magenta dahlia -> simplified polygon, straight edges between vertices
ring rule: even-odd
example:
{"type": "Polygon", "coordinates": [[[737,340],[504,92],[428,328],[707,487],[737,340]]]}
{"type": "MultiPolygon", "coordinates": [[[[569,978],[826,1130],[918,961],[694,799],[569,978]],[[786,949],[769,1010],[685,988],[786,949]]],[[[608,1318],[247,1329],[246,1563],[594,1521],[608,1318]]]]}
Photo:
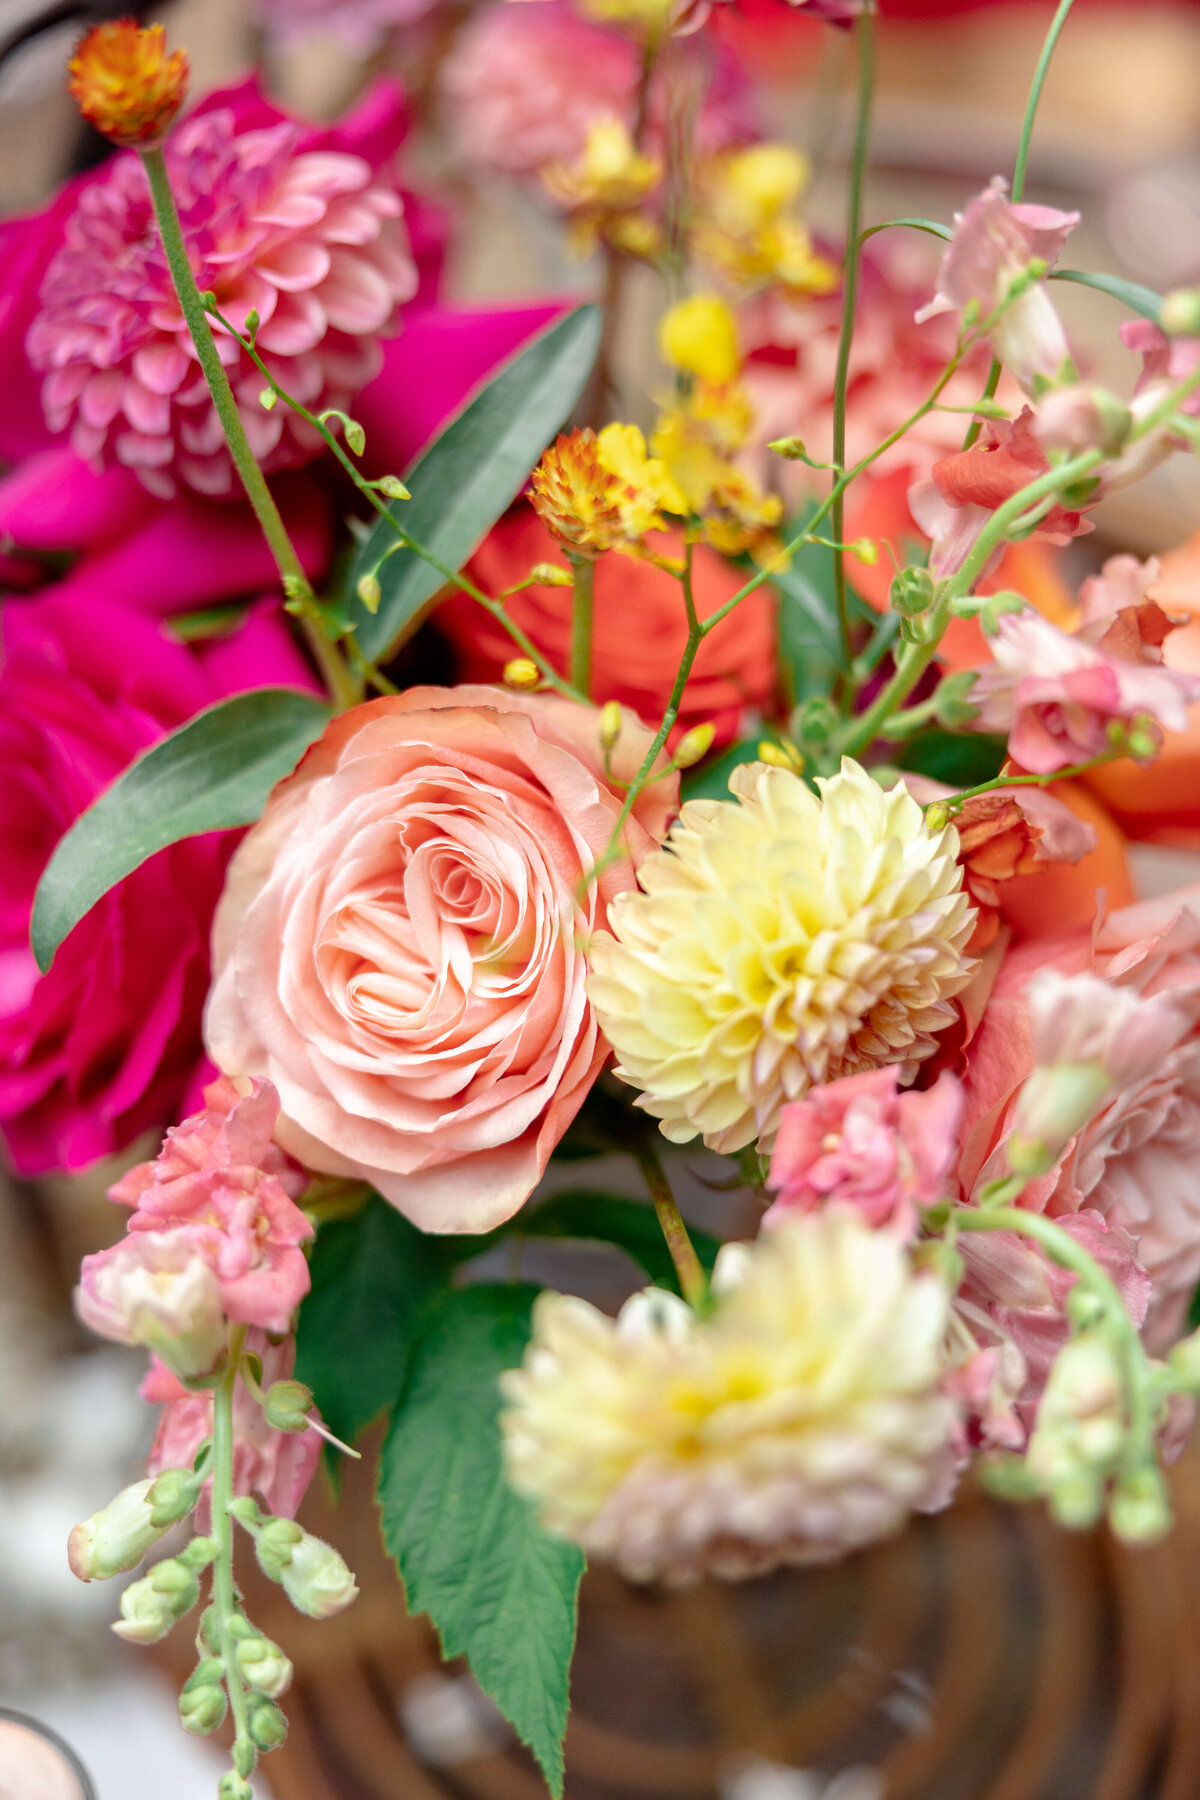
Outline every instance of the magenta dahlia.
{"type": "MultiPolygon", "coordinates": [[[[346,407],[382,366],[379,338],[397,329],[399,307],[418,286],[399,194],[386,174],[344,150],[301,148],[301,130],[291,123],[239,130],[234,111],[222,107],[186,118],[167,141],[167,159],[197,282],[239,328],[252,308],[259,314],[258,347],[276,379],[313,411],[346,407]]],[[[95,466],[123,463],[156,495],[171,497],[178,482],[213,497],[234,493],[236,477],[172,285],[153,219],[147,180],[135,154],[114,157],[103,178],[83,187],[40,287],[40,309],[26,336],[27,355],[42,377],[41,402],[50,429],[69,432],[72,449],[95,466]]],[[[310,460],[321,445],[317,433],[288,408],[262,409],[262,377],[237,343],[218,328],[217,339],[253,450],[269,472],[310,460]]]]}

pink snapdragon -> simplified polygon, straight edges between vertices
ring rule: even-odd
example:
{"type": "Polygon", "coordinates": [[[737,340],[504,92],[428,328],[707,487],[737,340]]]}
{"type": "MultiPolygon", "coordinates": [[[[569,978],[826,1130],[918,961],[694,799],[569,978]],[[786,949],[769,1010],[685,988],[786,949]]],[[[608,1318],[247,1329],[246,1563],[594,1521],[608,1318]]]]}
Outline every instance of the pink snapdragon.
{"type": "Polygon", "coordinates": [[[970,697],[978,707],[978,729],[1008,735],[1010,756],[1028,772],[1046,774],[1099,757],[1112,747],[1115,735],[1132,738],[1128,752],[1145,765],[1158,753],[1163,729],[1184,730],[1188,705],[1200,698],[1200,679],[1165,668],[1158,647],[1120,614],[1094,644],[1082,633],[1069,634],[1035,613],[1002,616],[990,645],[994,662],[981,672],[970,697]]]}
{"type": "Polygon", "coordinates": [[[220,1283],[207,1254],[207,1245],[188,1229],[131,1234],[109,1249],[84,1258],[75,1306],[82,1323],[100,1335],[118,1343],[142,1345],[155,1353],[170,1370],[184,1379],[210,1372],[225,1347],[227,1330],[220,1283]]]}
{"type": "MultiPolygon", "coordinates": [[[[947,311],[963,312],[973,304],[984,321],[1000,308],[1015,286],[1040,263],[1042,276],[1056,262],[1072,229],[1079,223],[1080,214],[1043,206],[1010,202],[1005,180],[998,177],[955,218],[955,232],[940,265],[936,298],[917,315],[919,320],[947,311]]],[[[1070,355],[1064,328],[1040,278],[1036,274],[988,330],[994,355],[1028,392],[1038,377],[1053,381],[1060,378],[1070,355]]]]}
{"type": "MultiPolygon", "coordinates": [[[[259,314],[258,348],[281,383],[313,411],[346,407],[383,366],[379,338],[397,328],[399,307],[417,291],[417,272],[401,220],[403,205],[393,179],[349,151],[302,147],[302,131],[290,122],[245,129],[233,107],[216,107],[189,115],[168,140],[166,153],[194,272],[239,330],[252,308],[259,314]]],[[[155,233],[147,181],[135,155],[114,157],[101,178],[82,186],[40,282],[40,309],[26,332],[28,360],[41,375],[41,403],[51,431],[68,432],[75,453],[98,468],[119,464],[132,468],[150,492],[169,498],[179,484],[219,498],[236,492],[234,469],[155,233]]],[[[309,461],[321,448],[320,436],[285,405],[267,413],[259,403],[263,378],[232,337],[218,327],[217,340],[252,448],[269,472],[309,461]]]]}
{"type": "Polygon", "coordinates": [[[964,1102],[955,1076],[944,1072],[928,1092],[899,1091],[897,1068],[889,1067],[843,1078],[813,1089],[803,1099],[784,1105],[770,1167],[769,1186],[777,1195],[763,1222],[775,1225],[791,1211],[811,1211],[835,1201],[856,1206],[873,1226],[890,1228],[907,1239],[917,1230],[917,1205],[939,1199],[954,1158],[956,1134],[964,1102]]]}
{"type": "MultiPolygon", "coordinates": [[[[217,1280],[223,1309],[228,1319],[278,1334],[289,1330],[293,1313],[310,1286],[307,1262],[300,1245],[314,1230],[292,1198],[303,1188],[305,1177],[290,1168],[271,1138],[279,1111],[279,1096],[270,1082],[222,1077],[205,1088],[206,1110],[169,1131],[157,1160],[136,1166],[110,1190],[110,1198],[133,1208],[129,1233],[176,1233],[209,1264],[217,1280]]],[[[122,1251],[119,1246],[85,1262],[85,1288],[88,1264],[99,1264],[122,1251]]]]}
{"type": "MultiPolygon", "coordinates": [[[[240,1380],[235,1386],[233,1408],[234,1445],[233,1468],[234,1492],[239,1495],[257,1495],[270,1514],[293,1518],[319,1462],[322,1439],[316,1428],[290,1432],[277,1431],[267,1423],[262,1407],[240,1380]]],[[[147,1466],[148,1475],[155,1476],[168,1469],[190,1467],[200,1446],[213,1430],[213,1399],[211,1391],[190,1393],[160,1361],[153,1364],[140,1389],[143,1400],[163,1406],[158,1428],[147,1466]]],[[[263,1331],[251,1328],[245,1340],[245,1352],[261,1359],[263,1389],[292,1376],[295,1353],[293,1337],[275,1345],[263,1331]]],[[[206,1489],[196,1516],[196,1530],[206,1530],[209,1503],[206,1489]]],[[[315,1421],[320,1419],[314,1408],[309,1417],[315,1421]]]]}

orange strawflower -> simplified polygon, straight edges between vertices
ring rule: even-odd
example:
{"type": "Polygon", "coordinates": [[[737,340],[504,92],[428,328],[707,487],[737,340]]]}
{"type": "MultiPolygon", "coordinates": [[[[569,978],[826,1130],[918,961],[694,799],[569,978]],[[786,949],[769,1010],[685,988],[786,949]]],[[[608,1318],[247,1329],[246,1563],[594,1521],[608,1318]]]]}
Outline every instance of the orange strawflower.
{"type": "Polygon", "coordinates": [[[157,25],[142,28],[132,17],[98,24],[81,39],[69,64],[69,89],[84,118],[113,143],[121,147],[150,147],[162,139],[179,111],[186,94],[189,72],[187,57],[181,50],[167,55],[165,27],[157,25]]]}

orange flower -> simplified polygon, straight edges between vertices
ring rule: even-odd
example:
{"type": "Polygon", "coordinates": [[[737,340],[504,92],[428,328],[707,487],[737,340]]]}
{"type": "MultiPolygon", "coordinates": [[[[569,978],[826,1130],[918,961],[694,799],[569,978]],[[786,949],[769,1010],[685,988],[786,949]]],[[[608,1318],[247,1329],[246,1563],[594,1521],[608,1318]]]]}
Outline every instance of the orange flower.
{"type": "Polygon", "coordinates": [[[616,476],[601,465],[595,433],[590,428],[559,435],[532,473],[530,498],[533,506],[553,535],[578,555],[593,558],[621,543],[626,536],[618,502],[620,484],[616,476]]]}
{"type": "Polygon", "coordinates": [[[69,89],[84,118],[113,143],[121,147],[151,147],[164,137],[185,99],[189,72],[188,60],[182,51],[166,52],[165,28],[159,24],[142,28],[132,17],[98,24],[81,39],[69,64],[69,89]]]}

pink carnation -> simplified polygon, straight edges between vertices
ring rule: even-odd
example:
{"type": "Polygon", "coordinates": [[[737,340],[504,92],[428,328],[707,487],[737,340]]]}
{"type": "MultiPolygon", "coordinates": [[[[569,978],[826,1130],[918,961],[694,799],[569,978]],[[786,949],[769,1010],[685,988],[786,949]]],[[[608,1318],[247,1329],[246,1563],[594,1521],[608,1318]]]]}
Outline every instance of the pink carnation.
{"type": "MultiPolygon", "coordinates": [[[[260,314],[259,349],[282,384],[313,411],[346,407],[383,366],[378,338],[397,327],[399,305],[415,293],[418,276],[400,220],[402,203],[394,182],[348,151],[302,147],[301,128],[286,122],[245,129],[232,107],[215,107],[187,117],[167,140],[166,153],[196,279],[239,329],[252,308],[260,314]]],[[[103,177],[82,187],[40,285],[40,309],[25,338],[30,363],[42,373],[41,402],[51,431],[70,431],[71,448],[98,467],[118,462],[134,469],[149,491],[169,498],[178,480],[204,494],[233,494],[237,479],[157,240],[146,177],[136,156],[128,152],[107,163],[103,177]]],[[[218,328],[218,343],[254,453],[269,472],[307,462],[321,447],[317,434],[284,405],[266,413],[259,402],[263,379],[233,339],[218,328]]]]}
{"type": "MultiPolygon", "coordinates": [[[[1006,181],[998,177],[955,218],[955,230],[939,270],[937,296],[918,316],[918,320],[946,311],[962,312],[974,303],[982,321],[996,311],[1016,280],[1037,260],[1052,268],[1081,215],[1043,206],[1008,201],[1006,181]]],[[[1041,279],[1036,281],[1005,310],[989,333],[994,354],[1028,392],[1036,376],[1055,380],[1070,357],[1065,332],[1041,279]]]]}
{"type": "Polygon", "coordinates": [[[210,925],[233,840],[230,834],[188,839],[154,856],[103,898],[66,939],[46,976],[39,973],[28,941],[35,885],[59,839],[78,816],[138,754],[204,707],[230,693],[263,683],[312,685],[278,608],[254,607],[240,630],[197,653],[167,636],[156,623],[90,596],[85,607],[50,593],[34,601],[9,601],[0,624],[0,862],[0,1122],[13,1163],[24,1173],[82,1166],[124,1146],[145,1129],[161,1129],[177,1112],[201,1056],[200,1017],[208,982],[210,925]]]}
{"type": "MultiPolygon", "coordinates": [[[[1174,1027],[1160,1038],[1153,1068],[1131,1076],[1066,1146],[1050,1172],[1027,1183],[1020,1204],[1068,1222],[1078,1214],[1092,1213],[1129,1239],[1129,1249],[1114,1239],[1121,1268],[1135,1252],[1150,1281],[1149,1333],[1156,1348],[1168,1343],[1181,1324],[1200,1273],[1200,1207],[1195,1176],[1200,1143],[1200,887],[1114,912],[1096,929],[1036,940],[1008,952],[967,1053],[966,1109],[958,1174],[964,1199],[974,1200],[988,1181],[1007,1174],[1007,1142],[1018,1122],[1018,1097],[1035,1061],[1035,1029],[1028,995],[1031,978],[1041,969],[1093,974],[1142,999],[1161,996],[1170,1003],[1174,1027]]],[[[991,1252],[971,1250],[972,1267],[991,1252]]]]}
{"type": "Polygon", "coordinates": [[[1181,731],[1186,728],[1188,704],[1200,698],[1200,679],[1168,669],[1139,635],[1109,630],[1094,644],[1083,633],[1069,634],[1033,612],[1002,617],[990,645],[994,662],[981,672],[970,696],[979,709],[977,724],[980,730],[1008,734],[1011,758],[1032,773],[1049,773],[1097,757],[1109,749],[1111,728],[1127,731],[1136,725],[1159,747],[1162,729],[1181,731]],[[1133,649],[1138,657],[1119,653],[1133,649]]]}
{"type": "MultiPolygon", "coordinates": [[[[128,1227],[131,1233],[181,1232],[189,1248],[207,1261],[216,1276],[226,1317],[277,1334],[289,1331],[293,1314],[310,1285],[307,1261],[299,1246],[314,1230],[292,1198],[305,1186],[305,1177],[292,1169],[271,1139],[279,1112],[279,1096],[270,1082],[222,1077],[203,1090],[207,1109],[169,1130],[156,1161],[138,1164],[110,1189],[110,1198],[134,1209],[128,1227]]],[[[111,1258],[121,1247],[100,1255],[111,1258]]]]}
{"type": "Polygon", "coordinates": [[[963,1096],[956,1078],[947,1071],[928,1092],[898,1091],[898,1069],[891,1067],[847,1077],[813,1089],[805,1098],[783,1106],[768,1182],[776,1197],[763,1222],[775,1224],[793,1210],[811,1211],[832,1201],[855,1205],[874,1227],[888,1226],[907,1239],[916,1232],[918,1204],[940,1199],[954,1156],[963,1096]]]}
{"type": "MultiPolygon", "coordinates": [[[[239,1495],[255,1495],[273,1516],[294,1517],[315,1472],[321,1451],[321,1435],[314,1429],[284,1433],[268,1426],[261,1407],[239,1380],[234,1393],[234,1492],[239,1495]]],[[[213,1402],[211,1392],[191,1393],[160,1363],[154,1364],[140,1387],[143,1399],[163,1407],[146,1471],[153,1477],[168,1468],[190,1467],[202,1442],[213,1433],[213,1402]]],[[[263,1388],[292,1376],[296,1342],[290,1337],[275,1345],[263,1331],[251,1329],[245,1340],[245,1351],[261,1358],[263,1388]]],[[[210,1504],[206,1488],[196,1515],[196,1530],[207,1530],[210,1504]]]]}

